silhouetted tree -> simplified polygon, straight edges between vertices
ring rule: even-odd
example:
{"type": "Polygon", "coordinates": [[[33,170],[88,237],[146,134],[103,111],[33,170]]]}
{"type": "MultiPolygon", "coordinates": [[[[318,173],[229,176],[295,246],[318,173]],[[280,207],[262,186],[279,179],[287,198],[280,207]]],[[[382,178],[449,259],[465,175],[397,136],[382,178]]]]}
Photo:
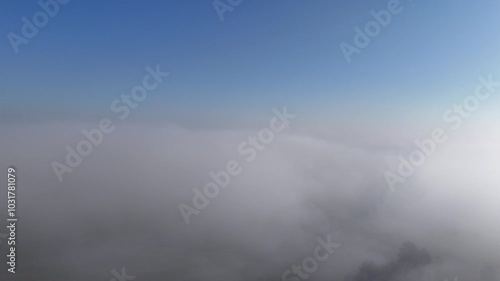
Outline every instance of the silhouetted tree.
{"type": "MultiPolygon", "coordinates": [[[[371,261],[364,262],[359,268],[357,273],[353,275],[348,275],[345,279],[345,281],[388,281],[393,280],[400,274],[406,274],[420,267],[431,263],[431,257],[427,250],[423,249],[418,249],[414,243],[409,242],[405,242],[399,249],[398,255],[396,260],[384,265],[377,265],[371,261]]],[[[499,279],[494,281],[500,281],[499,279]]],[[[484,280],[488,281],[492,280],[484,280]]]]}

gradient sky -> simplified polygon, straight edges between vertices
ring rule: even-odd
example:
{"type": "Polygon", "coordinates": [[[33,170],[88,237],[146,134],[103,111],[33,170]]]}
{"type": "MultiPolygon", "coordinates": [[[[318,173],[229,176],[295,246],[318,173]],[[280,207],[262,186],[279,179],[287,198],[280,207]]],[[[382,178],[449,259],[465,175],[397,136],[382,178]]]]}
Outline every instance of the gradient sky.
{"type": "Polygon", "coordinates": [[[391,23],[358,55],[354,55],[352,63],[348,65],[338,46],[343,41],[352,44],[355,26],[363,27],[372,17],[369,11],[384,9],[388,1],[306,1],[300,0],[246,1],[227,14],[221,23],[210,1],[73,1],[62,7],[60,11],[27,45],[21,45],[19,54],[15,54],[6,36],[8,32],[20,33],[22,16],[30,17],[41,8],[33,1],[2,1],[0,8],[5,12],[0,30],[4,35],[0,48],[2,82],[0,86],[2,117],[20,119],[19,112],[29,119],[41,120],[46,119],[88,118],[109,114],[110,102],[140,82],[146,65],[159,64],[172,75],[141,106],[141,117],[152,116],[175,122],[188,118],[196,123],[211,117],[222,119],[228,116],[238,119],[253,118],[269,112],[273,107],[287,105],[311,120],[337,120],[357,118],[361,120],[407,118],[417,120],[428,118],[435,121],[444,109],[472,92],[479,75],[499,74],[500,52],[500,38],[491,30],[496,30],[500,23],[497,13],[500,3],[494,0],[478,3],[471,1],[401,1],[403,12],[393,17],[391,23]]]}

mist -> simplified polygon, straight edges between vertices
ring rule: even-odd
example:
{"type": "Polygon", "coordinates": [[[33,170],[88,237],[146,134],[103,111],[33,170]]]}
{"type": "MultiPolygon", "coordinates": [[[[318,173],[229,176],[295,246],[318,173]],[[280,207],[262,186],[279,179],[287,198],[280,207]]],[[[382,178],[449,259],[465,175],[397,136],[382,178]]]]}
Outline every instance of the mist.
{"type": "MultiPolygon", "coordinates": [[[[441,280],[450,279],[491,281],[496,272],[480,273],[499,265],[498,238],[500,211],[497,204],[499,175],[494,172],[499,163],[498,137],[484,130],[483,138],[469,138],[467,131],[453,138],[441,148],[411,177],[393,192],[388,187],[383,174],[407,148],[400,146],[404,141],[395,133],[391,146],[379,147],[377,138],[366,138],[361,143],[344,135],[340,138],[328,138],[336,134],[305,127],[294,127],[279,134],[249,163],[237,151],[238,144],[258,131],[251,129],[189,129],[173,124],[152,127],[145,124],[126,124],[110,134],[70,173],[66,173],[62,182],[58,181],[50,163],[64,160],[66,145],[73,145],[82,139],[81,129],[92,128],[92,123],[69,121],[38,124],[1,125],[10,132],[2,141],[4,163],[13,163],[18,170],[19,224],[19,259],[17,280],[49,279],[108,280],[113,277],[111,270],[125,267],[127,273],[143,280],[281,280],[284,271],[313,253],[318,237],[332,236],[332,241],[342,245],[310,275],[312,280],[441,280]],[[201,188],[211,180],[209,172],[223,170],[229,160],[240,161],[242,170],[198,215],[191,216],[191,223],[187,225],[177,207],[182,203],[191,204],[194,188],[201,188]],[[426,251],[425,261],[414,266],[403,266],[398,255],[402,246],[409,244],[426,251]],[[375,279],[363,279],[363,271],[373,272],[375,279]]],[[[0,202],[1,211],[6,209],[5,202],[0,202]]]]}

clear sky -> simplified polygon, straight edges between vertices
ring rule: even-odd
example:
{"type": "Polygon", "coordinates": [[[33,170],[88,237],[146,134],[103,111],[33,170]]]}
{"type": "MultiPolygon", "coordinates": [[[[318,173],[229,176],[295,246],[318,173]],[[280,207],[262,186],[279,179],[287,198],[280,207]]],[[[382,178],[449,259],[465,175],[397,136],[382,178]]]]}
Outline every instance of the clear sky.
{"type": "Polygon", "coordinates": [[[245,0],[220,20],[211,1],[93,1],[73,0],[60,6],[60,10],[28,43],[19,46],[19,53],[15,54],[7,36],[10,31],[21,35],[22,17],[32,18],[41,8],[36,1],[1,1],[0,8],[4,13],[0,29],[3,36],[0,46],[0,102],[1,116],[10,118],[21,111],[26,118],[38,120],[50,119],[83,118],[107,114],[111,102],[140,82],[145,72],[144,66],[158,64],[172,75],[142,104],[140,116],[152,114],[174,122],[188,116],[196,121],[211,117],[252,118],[277,106],[288,105],[312,120],[360,118],[425,118],[460,100],[473,91],[478,75],[499,74],[500,52],[500,37],[491,31],[500,28],[499,1],[446,1],[401,0],[403,11],[392,19],[360,54],[352,55],[352,63],[347,63],[339,47],[340,42],[353,43],[354,27],[363,27],[373,19],[369,11],[385,9],[388,1],[279,0],[273,1],[245,0]]]}

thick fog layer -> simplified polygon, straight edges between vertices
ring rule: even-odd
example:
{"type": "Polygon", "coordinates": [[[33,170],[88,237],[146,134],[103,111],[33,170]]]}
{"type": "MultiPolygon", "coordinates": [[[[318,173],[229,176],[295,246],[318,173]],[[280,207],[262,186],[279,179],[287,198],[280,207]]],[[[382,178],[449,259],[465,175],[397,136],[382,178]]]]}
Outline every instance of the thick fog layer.
{"type": "MultiPolygon", "coordinates": [[[[187,129],[173,125],[151,127],[143,124],[126,125],[105,136],[101,143],[59,182],[51,164],[55,161],[65,163],[67,145],[73,147],[84,138],[80,130],[95,128],[95,123],[67,122],[53,123],[2,125],[2,147],[2,170],[9,164],[16,166],[18,178],[18,280],[111,280],[113,268],[120,272],[122,268],[140,280],[303,280],[298,274],[283,274],[313,255],[320,239],[340,244],[307,278],[313,280],[454,280],[495,280],[495,269],[500,263],[498,234],[500,230],[499,186],[500,136],[487,129],[472,133],[466,130],[452,136],[409,177],[391,192],[383,173],[397,170],[399,155],[406,155],[414,148],[397,134],[383,136],[367,134],[361,139],[346,128],[337,132],[297,126],[279,133],[250,161],[238,151],[238,145],[259,131],[251,129],[187,129]],[[202,209],[190,215],[188,225],[179,208],[182,203],[193,208],[194,187],[200,190],[213,179],[208,174],[224,170],[231,159],[239,163],[241,171],[202,209]]],[[[7,202],[1,201],[0,206],[3,215],[7,202]]],[[[8,247],[3,240],[0,247],[8,247]]]]}

